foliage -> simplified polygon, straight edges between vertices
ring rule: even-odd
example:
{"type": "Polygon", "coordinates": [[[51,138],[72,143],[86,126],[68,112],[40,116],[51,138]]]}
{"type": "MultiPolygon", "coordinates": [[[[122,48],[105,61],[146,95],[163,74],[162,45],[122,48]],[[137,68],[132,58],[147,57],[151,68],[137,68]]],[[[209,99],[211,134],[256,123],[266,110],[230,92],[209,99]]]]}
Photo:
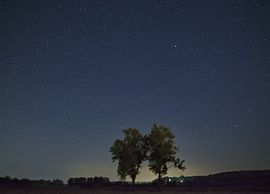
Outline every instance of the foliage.
{"type": "Polygon", "coordinates": [[[51,184],[53,185],[57,185],[61,186],[64,185],[63,181],[59,179],[54,179],[51,184]]]}
{"type": "Polygon", "coordinates": [[[175,146],[173,140],[175,136],[172,134],[169,127],[165,127],[161,125],[159,127],[155,124],[154,124],[148,137],[147,146],[149,150],[148,158],[149,164],[149,169],[156,175],[157,175],[159,182],[161,178],[161,177],[167,174],[168,168],[173,167],[175,167],[182,170],[185,170],[185,167],[183,166],[184,160],[181,160],[175,156],[179,148],[175,146]]]}
{"type": "Polygon", "coordinates": [[[112,154],[112,158],[113,162],[118,159],[118,166],[117,173],[121,180],[125,180],[128,175],[132,179],[133,185],[134,186],[135,181],[136,177],[139,173],[139,171],[141,167],[142,162],[146,159],[146,151],[144,142],[144,138],[140,133],[138,129],[133,128],[129,128],[129,129],[122,130],[125,135],[125,136],[124,140],[121,140],[117,139],[114,143],[112,147],[111,146],[110,151],[112,154]]]}
{"type": "Polygon", "coordinates": [[[110,182],[109,178],[105,177],[94,177],[94,178],[92,177],[88,178],[84,177],[74,178],[73,177],[68,179],[68,185],[71,186],[77,186],[86,187],[90,187],[105,186],[109,184],[110,182]]]}
{"type": "Polygon", "coordinates": [[[51,181],[38,180],[34,180],[26,179],[27,178],[20,179],[14,178],[12,179],[8,176],[4,177],[0,177],[0,187],[4,187],[9,188],[7,187],[16,188],[28,188],[32,187],[41,186],[45,184],[46,182],[46,186],[48,185],[52,185],[51,181]]]}
{"type": "Polygon", "coordinates": [[[68,179],[68,184],[69,186],[82,185],[86,183],[86,178],[85,177],[75,178],[72,177],[68,179]]]}

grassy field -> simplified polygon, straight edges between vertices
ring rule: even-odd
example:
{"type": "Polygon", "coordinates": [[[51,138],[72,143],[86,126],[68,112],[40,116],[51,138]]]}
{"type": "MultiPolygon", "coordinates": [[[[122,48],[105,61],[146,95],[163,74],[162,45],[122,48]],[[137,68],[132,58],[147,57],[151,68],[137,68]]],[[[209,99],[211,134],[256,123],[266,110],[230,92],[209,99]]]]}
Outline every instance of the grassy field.
{"type": "Polygon", "coordinates": [[[132,192],[130,188],[118,188],[96,189],[82,189],[78,188],[74,189],[73,188],[51,189],[40,188],[38,189],[22,189],[18,190],[14,189],[0,190],[0,194],[104,194],[122,194],[126,193],[135,194],[146,194],[150,193],[155,194],[153,193],[166,194],[174,194],[178,193],[187,194],[201,193],[206,194],[216,194],[221,193],[219,194],[232,193],[238,193],[242,194],[249,193],[261,193],[259,194],[266,193],[270,194],[270,188],[208,188],[204,187],[200,188],[196,187],[197,188],[188,187],[190,188],[162,188],[160,192],[158,192],[156,188],[136,188],[134,192],[133,190],[132,192]]]}

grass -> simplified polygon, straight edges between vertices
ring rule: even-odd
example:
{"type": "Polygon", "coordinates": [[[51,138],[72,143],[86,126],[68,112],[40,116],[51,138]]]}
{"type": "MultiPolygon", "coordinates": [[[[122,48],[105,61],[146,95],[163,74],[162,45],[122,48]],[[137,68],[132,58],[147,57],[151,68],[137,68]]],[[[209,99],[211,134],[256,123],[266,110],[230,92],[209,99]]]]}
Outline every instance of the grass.
{"type": "Polygon", "coordinates": [[[104,194],[122,194],[126,193],[133,194],[156,194],[154,193],[163,194],[174,194],[178,193],[185,194],[193,194],[197,193],[208,194],[219,194],[232,193],[245,194],[258,193],[262,194],[265,193],[270,193],[270,188],[231,188],[233,187],[227,188],[222,188],[200,187],[189,187],[187,188],[162,188],[160,192],[158,192],[156,188],[136,188],[134,192],[133,190],[132,192],[130,188],[114,188],[92,189],[70,188],[65,188],[49,189],[45,188],[29,189],[14,189],[0,190],[0,194],[104,194]]]}

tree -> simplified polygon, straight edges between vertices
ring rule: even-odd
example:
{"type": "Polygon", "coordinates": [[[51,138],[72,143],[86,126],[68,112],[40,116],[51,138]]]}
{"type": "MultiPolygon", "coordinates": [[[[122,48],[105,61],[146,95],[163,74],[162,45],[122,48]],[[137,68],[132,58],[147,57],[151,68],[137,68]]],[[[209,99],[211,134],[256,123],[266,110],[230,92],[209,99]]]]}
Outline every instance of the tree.
{"type": "Polygon", "coordinates": [[[84,177],[82,177],[76,178],[78,177],[74,178],[72,177],[73,178],[69,178],[68,181],[68,185],[71,186],[77,185],[81,186],[85,184],[86,184],[86,180],[88,180],[84,177]]]}
{"type": "Polygon", "coordinates": [[[149,150],[148,156],[149,166],[150,171],[152,171],[158,178],[158,188],[160,188],[160,183],[162,176],[166,175],[169,168],[171,167],[175,167],[182,170],[185,170],[185,166],[183,166],[184,160],[181,160],[175,156],[179,148],[175,146],[173,140],[175,136],[172,134],[169,127],[165,127],[161,125],[158,127],[155,123],[151,129],[151,133],[148,135],[147,146],[149,150]]]}
{"type": "Polygon", "coordinates": [[[59,179],[54,179],[51,184],[53,185],[57,185],[62,186],[64,185],[63,181],[59,179]]]}
{"type": "Polygon", "coordinates": [[[141,167],[142,162],[146,160],[146,150],[144,144],[144,138],[140,133],[138,129],[133,128],[129,128],[122,131],[125,135],[125,136],[124,140],[121,140],[117,139],[114,143],[112,147],[111,146],[110,151],[112,154],[112,161],[118,160],[118,166],[117,173],[121,180],[125,180],[127,175],[132,179],[132,188],[134,191],[134,185],[136,177],[139,173],[139,171],[142,166],[141,167]]]}

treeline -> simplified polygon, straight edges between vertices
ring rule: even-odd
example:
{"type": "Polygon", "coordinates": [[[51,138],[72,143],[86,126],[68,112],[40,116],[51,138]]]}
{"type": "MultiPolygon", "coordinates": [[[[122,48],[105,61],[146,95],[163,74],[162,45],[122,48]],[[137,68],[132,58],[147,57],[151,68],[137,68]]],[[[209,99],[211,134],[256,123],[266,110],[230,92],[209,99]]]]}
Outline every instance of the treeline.
{"type": "Polygon", "coordinates": [[[198,186],[203,187],[203,186],[207,187],[208,186],[221,187],[225,187],[246,186],[254,186],[258,187],[269,186],[270,184],[270,170],[254,170],[252,171],[245,171],[225,172],[206,176],[198,177],[191,182],[189,182],[189,186],[198,186]]]}
{"type": "Polygon", "coordinates": [[[90,178],[81,177],[79,178],[69,178],[68,181],[68,186],[72,186],[89,187],[106,187],[110,185],[110,181],[109,178],[105,177],[93,177],[95,178],[90,177],[90,178]]]}
{"type": "MultiPolygon", "coordinates": [[[[49,180],[32,180],[25,178],[21,179],[15,178],[11,178],[10,176],[6,176],[4,177],[0,177],[0,188],[26,188],[39,187],[58,186],[64,186],[64,182],[63,181],[59,179],[49,180]]],[[[82,177],[78,178],[69,178],[68,181],[68,186],[92,187],[104,187],[109,186],[111,182],[110,182],[109,178],[105,177],[91,177],[87,178],[85,177],[82,177]]]]}
{"type": "MultiPolygon", "coordinates": [[[[138,182],[136,183],[138,187],[158,187],[160,183],[162,186],[169,187],[242,187],[248,187],[265,187],[270,185],[270,170],[258,170],[256,171],[240,171],[219,173],[217,174],[205,176],[200,176],[186,177],[182,176],[178,177],[163,177],[160,182],[157,179],[150,182],[138,182]]],[[[22,179],[13,178],[13,180],[10,176],[0,177],[0,188],[20,188],[59,187],[64,187],[64,182],[58,179],[50,180],[32,180],[24,178],[22,179]]],[[[68,179],[68,183],[66,187],[96,188],[115,187],[128,187],[132,186],[130,182],[116,181],[118,182],[110,182],[109,178],[105,177],[91,177],[87,178],[85,177],[73,178],[73,177],[68,179]]]]}
{"type": "Polygon", "coordinates": [[[32,187],[49,186],[53,185],[62,186],[64,185],[64,183],[63,181],[58,179],[50,180],[32,180],[25,178],[21,179],[15,178],[12,179],[10,176],[6,176],[4,177],[0,177],[0,187],[3,188],[8,187],[17,188],[21,188],[21,187],[25,188],[32,187]]]}

